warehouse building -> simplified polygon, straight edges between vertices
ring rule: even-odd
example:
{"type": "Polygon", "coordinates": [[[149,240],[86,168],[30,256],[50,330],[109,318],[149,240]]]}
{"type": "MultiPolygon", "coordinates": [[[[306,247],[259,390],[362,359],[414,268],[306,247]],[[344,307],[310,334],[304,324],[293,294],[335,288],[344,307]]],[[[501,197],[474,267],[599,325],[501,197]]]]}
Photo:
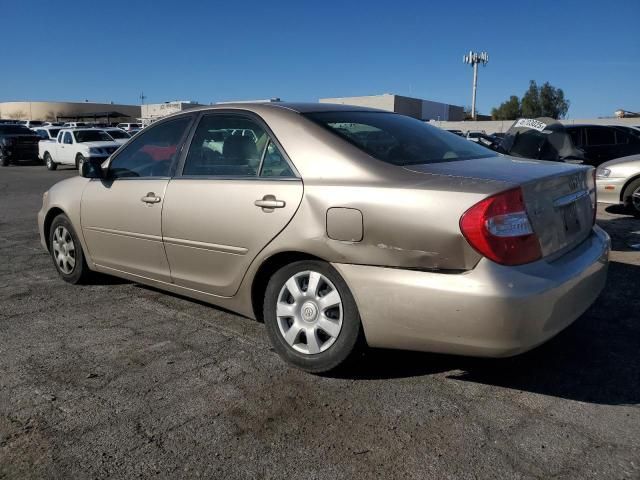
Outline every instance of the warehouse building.
{"type": "Polygon", "coordinates": [[[34,101],[19,101],[15,102],[0,102],[0,119],[23,120],[62,121],[88,121],[114,123],[136,121],[140,116],[140,106],[108,103],[80,102],[34,101]]]}
{"type": "Polygon", "coordinates": [[[193,101],[172,101],[156,104],[147,104],[141,106],[141,121],[144,127],[152,123],[168,115],[197,107],[206,106],[193,101]]]}
{"type": "Polygon", "coordinates": [[[402,114],[426,121],[430,120],[447,121],[459,121],[464,120],[464,107],[410,97],[392,94],[383,94],[379,95],[350,97],[326,98],[320,99],[319,102],[324,103],[332,103],[367,107],[380,109],[402,114]]]}

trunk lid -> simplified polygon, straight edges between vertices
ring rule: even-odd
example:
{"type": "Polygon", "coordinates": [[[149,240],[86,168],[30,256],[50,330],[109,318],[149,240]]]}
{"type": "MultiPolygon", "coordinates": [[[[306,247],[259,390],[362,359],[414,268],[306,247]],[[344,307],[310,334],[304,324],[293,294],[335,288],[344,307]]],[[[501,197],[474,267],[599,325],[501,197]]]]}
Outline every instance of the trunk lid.
{"type": "Polygon", "coordinates": [[[570,164],[517,158],[505,156],[498,156],[489,158],[406,166],[407,170],[420,173],[469,178],[491,182],[496,182],[496,193],[505,189],[505,185],[522,187],[527,212],[533,228],[539,239],[543,257],[556,257],[578,245],[588,237],[593,225],[595,190],[592,168],[570,164]]]}

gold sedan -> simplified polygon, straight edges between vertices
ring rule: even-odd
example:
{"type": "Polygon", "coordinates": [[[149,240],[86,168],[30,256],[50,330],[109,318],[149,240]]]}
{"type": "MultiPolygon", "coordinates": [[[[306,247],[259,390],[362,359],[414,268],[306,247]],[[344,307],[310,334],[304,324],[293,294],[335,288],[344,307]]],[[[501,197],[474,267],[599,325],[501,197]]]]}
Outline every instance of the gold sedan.
{"type": "Polygon", "coordinates": [[[593,168],[507,157],[415,119],[388,112],[339,105],[274,103],[224,105],[194,110],[168,117],[145,129],[103,163],[85,162],[78,177],[59,182],[45,194],[38,218],[42,244],[48,250],[61,277],[72,284],[85,281],[92,272],[103,272],[194,298],[264,321],[275,350],[287,361],[310,372],[323,372],[339,366],[361,345],[485,356],[511,356],[537,346],[568,326],[593,303],[605,284],[609,246],[608,236],[594,224],[596,199],[593,168]]]}

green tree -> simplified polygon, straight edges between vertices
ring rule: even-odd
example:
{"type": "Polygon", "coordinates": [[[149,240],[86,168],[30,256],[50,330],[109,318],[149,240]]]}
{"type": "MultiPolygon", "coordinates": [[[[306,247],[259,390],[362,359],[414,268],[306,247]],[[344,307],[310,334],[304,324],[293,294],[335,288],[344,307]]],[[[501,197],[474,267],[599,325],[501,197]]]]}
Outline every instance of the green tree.
{"type": "Polygon", "coordinates": [[[528,90],[525,93],[522,98],[522,117],[532,118],[539,117],[543,116],[542,111],[540,100],[539,89],[535,81],[531,79],[528,90]]]}
{"type": "Polygon", "coordinates": [[[508,100],[504,102],[498,107],[491,110],[491,115],[494,120],[513,120],[518,118],[522,116],[521,109],[520,100],[516,95],[512,95],[508,100]]]}
{"type": "Polygon", "coordinates": [[[569,108],[569,101],[565,99],[563,90],[559,88],[554,87],[547,82],[545,82],[539,90],[539,100],[542,112],[542,116],[550,117],[556,119],[565,117],[569,108]]]}
{"type": "Polygon", "coordinates": [[[531,80],[528,88],[520,101],[517,96],[512,96],[506,101],[502,103],[499,107],[492,109],[492,117],[496,120],[509,120],[521,117],[533,118],[540,117],[550,117],[555,119],[564,118],[569,110],[570,102],[565,97],[562,89],[552,86],[549,82],[545,82],[542,86],[538,86],[534,80],[531,80]]]}

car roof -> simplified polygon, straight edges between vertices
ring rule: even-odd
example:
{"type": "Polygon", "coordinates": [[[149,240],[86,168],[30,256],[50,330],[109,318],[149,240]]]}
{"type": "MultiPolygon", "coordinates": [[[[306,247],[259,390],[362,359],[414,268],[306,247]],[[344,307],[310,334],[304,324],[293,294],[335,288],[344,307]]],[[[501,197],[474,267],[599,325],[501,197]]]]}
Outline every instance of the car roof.
{"type": "Polygon", "coordinates": [[[200,107],[180,112],[185,113],[197,111],[201,111],[225,109],[239,109],[253,111],[268,109],[292,111],[298,113],[311,113],[324,112],[347,111],[363,111],[394,113],[388,111],[366,107],[350,105],[326,103],[302,102],[299,103],[291,102],[231,102],[200,107]]]}
{"type": "Polygon", "coordinates": [[[569,125],[564,125],[565,128],[572,128],[577,127],[581,128],[590,127],[599,127],[614,128],[627,127],[623,125],[611,125],[591,124],[571,124],[569,125]]]}

